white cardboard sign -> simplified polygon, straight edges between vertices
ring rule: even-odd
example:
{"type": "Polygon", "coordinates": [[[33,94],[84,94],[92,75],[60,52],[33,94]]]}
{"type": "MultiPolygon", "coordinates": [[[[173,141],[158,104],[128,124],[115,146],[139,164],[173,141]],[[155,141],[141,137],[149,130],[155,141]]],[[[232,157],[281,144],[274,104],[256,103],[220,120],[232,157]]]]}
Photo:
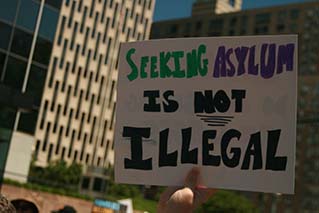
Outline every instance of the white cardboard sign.
{"type": "Polygon", "coordinates": [[[117,95],[115,141],[115,178],[117,182],[134,184],[155,185],[182,185],[187,172],[194,166],[200,167],[203,184],[209,187],[217,188],[294,194],[294,170],[295,166],[297,75],[297,35],[283,35],[281,36],[258,36],[236,37],[199,38],[156,40],[121,44],[117,95]]]}

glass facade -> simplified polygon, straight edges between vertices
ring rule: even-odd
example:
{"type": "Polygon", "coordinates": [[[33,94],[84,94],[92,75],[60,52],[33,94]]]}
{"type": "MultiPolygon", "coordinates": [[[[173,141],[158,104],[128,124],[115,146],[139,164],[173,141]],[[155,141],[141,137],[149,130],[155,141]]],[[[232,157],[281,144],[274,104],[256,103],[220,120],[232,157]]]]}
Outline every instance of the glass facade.
{"type": "MultiPolygon", "coordinates": [[[[34,106],[40,106],[43,89],[46,77],[47,69],[49,63],[57,24],[62,0],[46,0],[41,17],[39,15],[41,0],[1,0],[0,15],[0,84],[3,84],[13,89],[18,93],[24,93],[33,96],[34,106]],[[39,29],[37,35],[35,35],[36,24],[40,21],[39,29]],[[30,55],[33,42],[35,42],[33,56],[30,55]],[[22,88],[26,80],[27,78],[26,87],[22,88]],[[27,73],[27,66],[31,69],[27,73]],[[32,60],[28,61],[31,56],[32,60]]],[[[21,113],[17,127],[19,131],[31,134],[34,133],[38,112],[34,111],[30,113],[21,113]]],[[[16,114],[7,114],[10,118],[6,120],[10,125],[6,125],[12,127],[10,121],[15,120],[16,114]]]]}

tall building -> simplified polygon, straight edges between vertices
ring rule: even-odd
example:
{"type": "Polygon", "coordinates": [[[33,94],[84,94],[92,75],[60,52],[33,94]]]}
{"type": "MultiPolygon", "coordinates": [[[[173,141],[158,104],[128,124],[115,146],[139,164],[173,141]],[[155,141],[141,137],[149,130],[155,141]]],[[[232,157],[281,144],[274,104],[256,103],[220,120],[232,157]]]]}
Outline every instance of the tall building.
{"type": "Polygon", "coordinates": [[[116,87],[118,67],[118,58],[120,42],[148,39],[150,30],[155,0],[93,0],[89,1],[79,0],[63,1],[60,14],[45,86],[35,136],[36,141],[35,154],[37,159],[36,163],[41,166],[46,166],[47,162],[61,159],[69,162],[76,162],[91,166],[106,167],[113,164],[113,131],[114,127],[116,87]]]}
{"type": "MultiPolygon", "coordinates": [[[[295,195],[291,196],[286,195],[282,195],[250,193],[249,195],[264,212],[317,212],[319,208],[319,114],[319,18],[319,2],[304,3],[250,10],[246,10],[222,14],[218,14],[210,9],[202,8],[202,11],[198,11],[188,18],[170,20],[153,23],[152,27],[151,38],[155,39],[164,38],[219,36],[258,35],[281,34],[299,34],[299,53],[298,108],[297,141],[296,158],[295,195]]],[[[199,1],[192,6],[197,8],[199,1]]]]}
{"type": "Polygon", "coordinates": [[[23,94],[29,94],[33,106],[31,110],[14,109],[1,106],[0,110],[1,126],[12,133],[12,138],[7,137],[6,142],[11,143],[7,163],[6,173],[13,172],[23,176],[27,175],[32,151],[38,166],[46,166],[50,161],[63,160],[69,163],[76,162],[85,165],[105,168],[113,164],[113,135],[116,100],[115,102],[117,80],[119,47],[121,42],[140,40],[144,40],[149,38],[155,0],[5,0],[0,3],[0,68],[1,84],[7,85],[23,94]],[[17,160],[17,156],[23,152],[30,157],[17,160]],[[22,172],[19,164],[25,164],[22,172]]]}
{"type": "Polygon", "coordinates": [[[41,102],[43,89],[52,48],[61,4],[61,1],[47,0],[46,2],[33,0],[2,0],[0,8],[0,75],[1,97],[7,97],[7,100],[0,101],[0,127],[1,149],[1,164],[7,164],[1,167],[2,173],[5,168],[8,178],[16,172],[22,181],[27,179],[24,175],[28,175],[29,164],[24,164],[20,162],[30,161],[33,142],[33,136],[37,119],[38,110],[41,102]],[[16,104],[12,104],[18,96],[26,96],[16,104]],[[29,106],[27,111],[23,111],[21,107],[27,103],[29,106]],[[7,154],[5,153],[9,151],[8,160],[6,160],[7,154]]]}
{"type": "Polygon", "coordinates": [[[241,10],[242,0],[198,0],[194,2],[192,9],[192,16],[196,16],[206,14],[219,14],[224,13],[233,12],[241,10]]]}

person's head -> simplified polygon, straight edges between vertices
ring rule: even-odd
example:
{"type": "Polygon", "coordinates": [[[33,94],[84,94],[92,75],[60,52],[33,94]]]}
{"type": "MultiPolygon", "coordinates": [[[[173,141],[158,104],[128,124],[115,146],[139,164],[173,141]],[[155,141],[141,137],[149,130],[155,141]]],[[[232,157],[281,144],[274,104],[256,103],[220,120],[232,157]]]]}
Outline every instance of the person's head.
{"type": "Polygon", "coordinates": [[[67,206],[65,206],[61,209],[56,211],[52,211],[52,213],[76,213],[76,210],[71,206],[65,205],[67,206]]]}
{"type": "Polygon", "coordinates": [[[7,198],[0,194],[0,212],[11,213],[16,213],[16,211],[14,207],[7,198]]]}
{"type": "Polygon", "coordinates": [[[22,199],[14,199],[16,200],[12,200],[11,202],[14,206],[16,210],[17,213],[39,213],[39,211],[36,205],[32,202],[22,199]]]}

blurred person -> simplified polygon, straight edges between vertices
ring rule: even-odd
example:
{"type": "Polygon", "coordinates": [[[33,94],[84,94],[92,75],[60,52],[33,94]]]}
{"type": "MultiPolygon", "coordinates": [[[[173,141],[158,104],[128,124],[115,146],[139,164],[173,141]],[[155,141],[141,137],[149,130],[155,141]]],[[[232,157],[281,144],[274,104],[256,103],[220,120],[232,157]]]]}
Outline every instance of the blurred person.
{"type": "Polygon", "coordinates": [[[184,187],[169,187],[161,194],[158,206],[158,212],[161,213],[178,213],[176,212],[190,213],[198,207],[203,203],[207,201],[209,197],[213,195],[216,190],[214,189],[210,189],[200,184],[200,169],[195,166],[188,174],[186,178],[184,183],[184,187]]]}
{"type": "Polygon", "coordinates": [[[11,202],[15,208],[17,213],[39,213],[39,211],[37,207],[33,202],[23,199],[14,199],[16,200],[12,200],[11,202]]]}
{"type": "Polygon", "coordinates": [[[1,194],[0,195],[0,212],[3,213],[16,213],[16,210],[12,204],[6,197],[1,194]]]}
{"type": "Polygon", "coordinates": [[[66,205],[61,209],[56,211],[52,211],[51,213],[76,213],[77,211],[71,206],[66,205]]]}

